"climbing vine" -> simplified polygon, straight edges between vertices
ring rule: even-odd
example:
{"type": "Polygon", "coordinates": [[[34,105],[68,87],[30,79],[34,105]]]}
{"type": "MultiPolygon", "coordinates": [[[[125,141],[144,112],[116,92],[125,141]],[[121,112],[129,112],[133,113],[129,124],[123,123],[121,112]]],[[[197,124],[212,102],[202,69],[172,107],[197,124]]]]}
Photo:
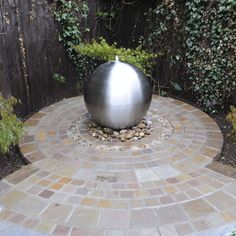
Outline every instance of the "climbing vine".
{"type": "MultiPolygon", "coordinates": [[[[86,1],[80,0],[69,0],[71,1],[63,0],[55,0],[51,6],[56,20],[60,23],[61,31],[59,36],[59,40],[62,41],[67,50],[69,56],[75,65],[77,70],[78,75],[78,79],[81,81],[84,77],[87,72],[86,68],[88,67],[89,61],[86,57],[80,55],[75,51],[73,46],[80,44],[82,40],[82,36],[84,32],[89,31],[85,26],[84,22],[87,18],[88,12],[88,7],[86,1]]],[[[55,74],[54,79],[65,82],[61,80],[62,76],[55,74]]]]}
{"type": "Polygon", "coordinates": [[[183,15],[184,8],[183,1],[169,0],[171,1],[160,1],[153,7],[148,10],[145,14],[145,22],[146,28],[144,35],[140,37],[140,43],[150,52],[157,53],[161,56],[157,60],[157,65],[161,63],[165,68],[165,74],[159,75],[158,69],[154,70],[154,77],[157,82],[161,84],[161,88],[180,90],[183,83],[183,77],[179,78],[179,77],[176,78],[169,72],[174,71],[176,75],[180,67],[184,67],[183,63],[184,59],[183,40],[184,42],[184,30],[183,26],[184,22],[184,13],[183,15]]]}
{"type": "MultiPolygon", "coordinates": [[[[223,107],[227,99],[231,96],[232,92],[236,85],[236,0],[188,0],[184,1],[180,0],[169,0],[167,1],[157,1],[152,3],[150,9],[144,14],[144,34],[140,36],[140,40],[136,44],[140,45],[149,53],[159,55],[153,68],[152,77],[165,88],[177,91],[191,91],[199,104],[207,111],[214,112],[223,107]],[[161,65],[162,74],[159,74],[161,65]]],[[[60,39],[66,47],[70,57],[76,66],[79,79],[82,80],[88,72],[88,67],[91,72],[97,64],[95,59],[91,59],[88,55],[76,52],[74,45],[80,45],[82,40],[83,33],[88,30],[83,22],[87,19],[88,11],[88,7],[85,1],[81,0],[54,0],[55,9],[54,13],[56,21],[60,22],[61,28],[60,39]]],[[[100,0],[102,8],[97,9],[96,17],[103,21],[107,29],[111,35],[110,41],[112,42],[122,20],[122,12],[126,4],[133,4],[137,1],[116,1],[100,0]]],[[[55,78],[62,81],[64,79],[57,75],[55,78]]]]}
{"type": "Polygon", "coordinates": [[[216,112],[217,108],[223,107],[227,98],[232,94],[232,92],[236,85],[236,1],[230,0],[204,1],[206,0],[190,0],[185,3],[186,5],[188,16],[185,29],[186,33],[186,62],[188,78],[192,81],[192,87],[197,97],[199,103],[203,106],[205,110],[212,112],[216,112]]]}

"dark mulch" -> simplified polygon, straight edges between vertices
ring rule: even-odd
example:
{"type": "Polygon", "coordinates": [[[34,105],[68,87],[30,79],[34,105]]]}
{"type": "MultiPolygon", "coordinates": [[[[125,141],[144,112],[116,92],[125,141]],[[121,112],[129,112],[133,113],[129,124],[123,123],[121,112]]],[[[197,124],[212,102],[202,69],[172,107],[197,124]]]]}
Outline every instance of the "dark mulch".
{"type": "Polygon", "coordinates": [[[20,151],[18,146],[13,146],[15,147],[11,147],[9,152],[8,153],[4,155],[0,155],[0,180],[8,175],[21,168],[21,166],[26,165],[30,163],[26,158],[24,158],[20,151]]]}
{"type": "Polygon", "coordinates": [[[213,117],[221,129],[222,132],[224,136],[224,144],[222,152],[220,156],[216,158],[216,161],[221,162],[219,163],[230,165],[234,167],[236,167],[236,143],[233,143],[229,136],[230,131],[232,127],[231,126],[226,120],[226,118],[225,118],[227,114],[217,114],[219,115],[214,115],[213,117]]]}

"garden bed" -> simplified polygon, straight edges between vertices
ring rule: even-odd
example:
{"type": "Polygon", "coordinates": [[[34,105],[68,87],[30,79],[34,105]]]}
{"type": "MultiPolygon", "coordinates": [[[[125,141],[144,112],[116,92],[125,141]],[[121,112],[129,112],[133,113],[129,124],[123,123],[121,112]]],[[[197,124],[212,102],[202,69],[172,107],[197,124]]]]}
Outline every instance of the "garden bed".
{"type": "Polygon", "coordinates": [[[19,169],[24,165],[26,165],[30,163],[21,153],[18,146],[13,146],[15,147],[11,147],[9,152],[8,153],[1,156],[0,157],[0,180],[7,176],[8,175],[19,169]]]}
{"type": "Polygon", "coordinates": [[[233,143],[228,136],[228,135],[230,132],[231,128],[230,124],[226,121],[226,118],[225,118],[227,114],[223,114],[214,115],[213,117],[221,129],[222,132],[224,137],[224,143],[222,152],[220,156],[216,158],[216,161],[220,162],[220,163],[236,167],[236,143],[233,143]]]}

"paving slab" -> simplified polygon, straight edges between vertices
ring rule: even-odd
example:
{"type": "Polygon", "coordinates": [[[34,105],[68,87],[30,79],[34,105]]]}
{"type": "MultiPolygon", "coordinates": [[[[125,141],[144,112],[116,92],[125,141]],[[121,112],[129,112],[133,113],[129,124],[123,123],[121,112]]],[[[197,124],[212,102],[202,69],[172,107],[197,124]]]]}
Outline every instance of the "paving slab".
{"type": "Polygon", "coordinates": [[[236,221],[236,181],[231,175],[215,172],[219,166],[210,169],[206,167],[221,151],[223,143],[223,136],[218,126],[207,114],[188,104],[171,98],[158,97],[154,95],[148,114],[153,122],[154,130],[150,135],[140,140],[128,143],[120,142],[104,142],[89,135],[86,125],[89,119],[82,96],[63,100],[44,108],[25,122],[25,135],[20,142],[20,148],[25,157],[33,163],[8,176],[0,182],[0,235],[74,235],[93,236],[122,235],[127,236],[134,235],[151,236],[200,235],[221,235],[222,230],[227,231],[236,221]],[[73,140],[69,132],[77,119],[78,128],[77,139],[73,140]],[[15,234],[17,230],[24,233],[15,234]]]}

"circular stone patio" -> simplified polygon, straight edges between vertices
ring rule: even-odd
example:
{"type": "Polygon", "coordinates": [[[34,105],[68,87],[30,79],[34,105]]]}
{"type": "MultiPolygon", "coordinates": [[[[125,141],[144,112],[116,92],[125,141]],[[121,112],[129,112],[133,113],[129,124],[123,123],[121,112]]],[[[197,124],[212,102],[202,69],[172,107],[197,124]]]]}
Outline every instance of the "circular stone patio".
{"type": "Polygon", "coordinates": [[[152,236],[159,235],[197,235],[195,233],[215,231],[221,226],[231,225],[236,219],[236,181],[230,178],[205,168],[221,150],[223,142],[222,134],[216,123],[207,115],[193,106],[173,99],[154,96],[150,108],[154,129],[150,135],[139,141],[129,142],[105,142],[92,137],[88,132],[86,126],[87,117],[83,97],[77,97],[61,101],[43,109],[25,122],[26,133],[20,144],[21,151],[32,164],[25,167],[4,179],[0,183],[0,218],[3,223],[16,224],[23,230],[28,230],[47,234],[64,235],[103,235],[115,236],[148,235],[152,236]],[[67,134],[67,130],[76,119],[80,119],[78,141],[73,141],[67,134]]]}

